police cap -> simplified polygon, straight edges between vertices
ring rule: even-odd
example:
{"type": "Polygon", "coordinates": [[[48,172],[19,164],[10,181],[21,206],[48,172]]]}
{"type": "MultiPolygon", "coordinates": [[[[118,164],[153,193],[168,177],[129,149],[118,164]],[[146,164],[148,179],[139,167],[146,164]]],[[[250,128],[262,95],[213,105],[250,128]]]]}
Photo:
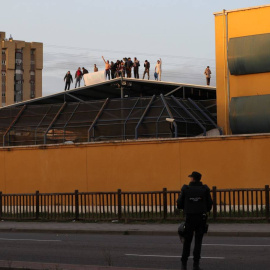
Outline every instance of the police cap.
{"type": "Polygon", "coordinates": [[[200,181],[202,176],[199,172],[193,171],[191,175],[187,176],[193,178],[198,181],[200,181]]]}

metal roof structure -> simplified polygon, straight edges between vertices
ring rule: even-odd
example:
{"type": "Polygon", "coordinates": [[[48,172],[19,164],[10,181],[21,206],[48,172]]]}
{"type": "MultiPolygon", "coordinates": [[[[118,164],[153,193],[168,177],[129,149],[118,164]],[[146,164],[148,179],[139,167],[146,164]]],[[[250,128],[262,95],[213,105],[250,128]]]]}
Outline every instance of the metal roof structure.
{"type": "Polygon", "coordinates": [[[184,85],[127,79],[123,80],[117,79],[88,87],[84,87],[41,98],[35,99],[5,107],[0,110],[0,142],[0,146],[13,146],[85,142],[98,141],[123,140],[149,138],[188,137],[204,134],[208,131],[217,128],[215,117],[205,108],[206,103],[213,110],[216,101],[205,97],[215,97],[215,90],[208,87],[204,88],[188,85],[184,85]],[[121,93],[126,98],[120,98],[121,93]],[[201,100],[203,96],[206,100],[201,100]]]}
{"type": "Polygon", "coordinates": [[[34,104],[50,104],[66,102],[80,102],[92,100],[96,100],[110,98],[114,98],[127,97],[136,97],[151,96],[155,94],[163,94],[164,96],[175,95],[176,97],[187,98],[191,98],[194,100],[210,100],[208,99],[216,100],[216,87],[187,84],[159,81],[145,80],[126,78],[117,78],[115,79],[92,85],[69,90],[46,96],[10,105],[6,107],[34,104]]]}

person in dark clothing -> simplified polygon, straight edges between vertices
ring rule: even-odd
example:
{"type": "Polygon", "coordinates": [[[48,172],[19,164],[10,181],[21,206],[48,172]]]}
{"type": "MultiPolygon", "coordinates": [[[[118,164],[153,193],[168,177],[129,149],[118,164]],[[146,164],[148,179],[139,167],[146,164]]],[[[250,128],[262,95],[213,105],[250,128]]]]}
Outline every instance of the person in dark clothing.
{"type": "Polygon", "coordinates": [[[65,84],[65,91],[68,90],[70,90],[70,84],[73,83],[73,79],[71,74],[70,71],[68,71],[64,78],[65,84]]]}
{"type": "Polygon", "coordinates": [[[116,65],[112,60],[110,65],[111,67],[111,79],[114,79],[116,75],[115,72],[116,74],[116,65]]]}
{"type": "Polygon", "coordinates": [[[148,81],[150,78],[150,62],[147,61],[149,60],[145,60],[144,67],[145,69],[143,75],[143,80],[145,76],[147,73],[148,75],[148,81]]]}
{"type": "Polygon", "coordinates": [[[127,59],[126,66],[126,68],[127,78],[131,78],[131,72],[133,65],[133,63],[130,57],[127,59]]]}
{"type": "Polygon", "coordinates": [[[84,75],[89,73],[88,70],[83,67],[82,70],[82,74],[84,75]]]}
{"type": "Polygon", "coordinates": [[[79,67],[75,74],[75,80],[76,78],[75,87],[76,89],[77,85],[78,84],[80,88],[80,83],[82,76],[81,68],[79,67]]]}
{"type": "Polygon", "coordinates": [[[134,78],[140,79],[139,78],[139,69],[140,63],[135,56],[134,61],[134,65],[133,63],[134,71],[134,78]]]}
{"type": "Polygon", "coordinates": [[[198,172],[193,172],[188,176],[192,179],[189,185],[184,185],[181,190],[181,193],[177,201],[177,209],[183,209],[186,217],[185,224],[184,240],[182,256],[181,260],[182,264],[181,270],[187,270],[187,263],[190,253],[190,249],[193,236],[195,232],[195,244],[193,254],[193,270],[201,270],[200,266],[199,266],[203,236],[207,229],[207,214],[212,208],[213,202],[210,194],[210,190],[208,186],[202,184],[201,179],[202,175],[198,172]]]}

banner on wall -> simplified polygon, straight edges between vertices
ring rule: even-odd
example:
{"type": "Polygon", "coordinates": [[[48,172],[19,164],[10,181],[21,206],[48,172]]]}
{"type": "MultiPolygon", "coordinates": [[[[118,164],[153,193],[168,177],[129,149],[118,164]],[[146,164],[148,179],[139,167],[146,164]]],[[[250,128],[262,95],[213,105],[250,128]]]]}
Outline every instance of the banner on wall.
{"type": "Polygon", "coordinates": [[[105,70],[101,71],[85,74],[83,77],[86,87],[87,86],[99,83],[106,81],[106,77],[105,70]]]}

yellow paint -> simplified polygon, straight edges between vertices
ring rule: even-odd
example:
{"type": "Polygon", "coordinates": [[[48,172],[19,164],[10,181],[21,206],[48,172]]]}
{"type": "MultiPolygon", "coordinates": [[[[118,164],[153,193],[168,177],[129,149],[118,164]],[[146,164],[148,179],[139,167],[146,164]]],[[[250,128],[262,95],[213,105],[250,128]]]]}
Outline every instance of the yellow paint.
{"type": "MultiPolygon", "coordinates": [[[[225,14],[219,13],[215,15],[215,30],[216,36],[215,40],[216,44],[216,74],[217,82],[216,80],[217,92],[217,105],[218,125],[224,129],[225,134],[230,134],[228,118],[227,71],[227,60],[226,31],[225,14]]],[[[228,39],[238,37],[261,34],[270,33],[270,6],[256,7],[244,10],[238,10],[230,12],[227,12],[228,24],[228,39]]],[[[229,74],[230,98],[234,97],[270,94],[270,73],[260,73],[262,74],[257,74],[234,76],[229,74]]]]}
{"type": "Polygon", "coordinates": [[[125,191],[151,191],[162,190],[165,186],[169,190],[178,190],[183,183],[188,183],[188,174],[195,169],[203,174],[203,181],[210,186],[216,186],[220,188],[250,188],[263,187],[269,183],[269,175],[268,171],[269,163],[270,135],[260,135],[256,136],[247,136],[187,139],[170,139],[166,140],[129,142],[47,146],[46,148],[37,146],[27,147],[0,148],[0,169],[1,173],[0,184],[0,190],[4,193],[28,193],[37,191],[44,192],[71,192],[77,189],[81,191],[115,191],[119,188],[125,191]]]}

